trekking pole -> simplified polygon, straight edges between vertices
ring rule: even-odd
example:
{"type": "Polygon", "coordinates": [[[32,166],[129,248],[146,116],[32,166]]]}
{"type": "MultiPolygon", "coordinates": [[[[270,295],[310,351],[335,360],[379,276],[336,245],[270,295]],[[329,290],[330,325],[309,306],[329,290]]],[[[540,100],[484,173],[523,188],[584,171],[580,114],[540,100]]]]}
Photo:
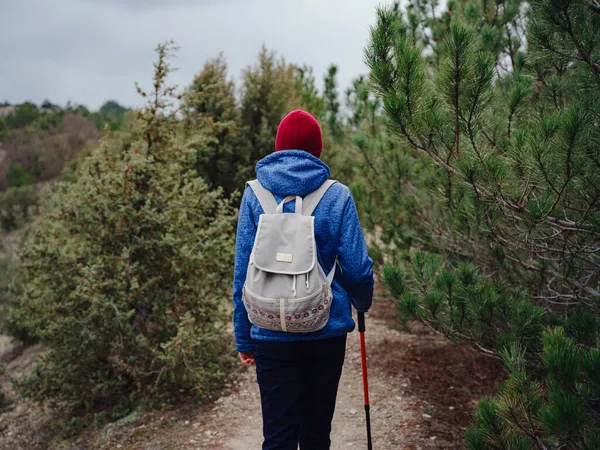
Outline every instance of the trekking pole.
{"type": "Polygon", "coordinates": [[[364,399],[364,406],[366,418],[368,450],[372,450],[372,442],[370,418],[370,410],[368,385],[366,353],[365,336],[364,337],[365,329],[365,313],[358,311],[358,327],[360,338],[363,383],[364,399]]]}

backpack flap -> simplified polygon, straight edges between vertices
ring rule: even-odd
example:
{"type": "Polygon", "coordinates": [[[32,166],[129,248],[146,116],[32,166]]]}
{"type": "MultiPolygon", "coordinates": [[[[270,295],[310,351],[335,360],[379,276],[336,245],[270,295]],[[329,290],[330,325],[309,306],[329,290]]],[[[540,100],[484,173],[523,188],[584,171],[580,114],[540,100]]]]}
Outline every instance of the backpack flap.
{"type": "Polygon", "coordinates": [[[289,275],[298,275],[310,272],[316,264],[316,245],[314,235],[314,217],[297,214],[262,214],[260,218],[251,261],[259,269],[266,272],[289,275]]]}

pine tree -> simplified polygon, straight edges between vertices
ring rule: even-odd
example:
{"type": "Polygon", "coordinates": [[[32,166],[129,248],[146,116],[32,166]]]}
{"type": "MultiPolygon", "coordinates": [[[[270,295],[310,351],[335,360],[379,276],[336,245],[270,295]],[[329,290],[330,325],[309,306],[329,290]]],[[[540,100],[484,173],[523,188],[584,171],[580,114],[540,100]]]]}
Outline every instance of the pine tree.
{"type": "Polygon", "coordinates": [[[258,62],[243,70],[240,102],[235,101],[235,84],[228,79],[226,63],[222,55],[212,60],[207,61],[203,69],[195,78],[184,94],[184,107],[186,127],[192,134],[200,132],[203,137],[202,142],[193,144],[196,156],[193,166],[197,173],[207,181],[210,186],[222,188],[225,193],[243,190],[245,181],[252,178],[256,162],[273,151],[276,131],[281,119],[290,111],[303,105],[319,114],[323,99],[314,96],[314,79],[311,68],[297,68],[264,47],[259,51],[258,62]]]}
{"type": "Polygon", "coordinates": [[[462,0],[448,3],[447,10],[436,17],[437,3],[411,1],[405,13],[397,7],[380,9],[366,54],[373,86],[380,98],[392,132],[398,136],[403,152],[432,167],[437,174],[428,193],[419,189],[417,198],[435,200],[444,209],[417,207],[428,220],[434,219],[429,245],[421,247],[441,255],[418,252],[407,255],[407,268],[388,267],[384,275],[405,317],[415,317],[453,339],[469,342],[479,349],[503,359],[510,375],[497,396],[479,403],[474,425],[467,434],[468,447],[480,449],[600,448],[599,372],[600,226],[600,127],[600,9],[596,0],[552,0],[485,2],[462,0]],[[448,218],[442,226],[435,216],[448,218]]]}
{"type": "Polygon", "coordinates": [[[304,66],[295,68],[295,88],[299,93],[301,106],[319,120],[323,120],[325,117],[325,100],[320,94],[316,86],[316,81],[313,68],[305,65],[304,66]]]}
{"type": "Polygon", "coordinates": [[[292,110],[300,107],[301,102],[299,92],[296,88],[295,66],[288,63],[282,58],[277,57],[276,53],[268,51],[264,46],[259,53],[257,63],[243,71],[242,80],[242,95],[240,109],[240,116],[243,138],[249,162],[245,175],[247,180],[253,174],[254,164],[260,159],[273,151],[277,127],[284,116],[292,110]]]}
{"type": "Polygon", "coordinates": [[[329,67],[324,80],[325,90],[324,89],[325,118],[329,131],[333,139],[340,142],[343,133],[341,124],[339,94],[337,90],[337,80],[336,78],[338,67],[332,64],[329,67]]]}
{"type": "Polygon", "coordinates": [[[201,141],[193,144],[195,153],[193,168],[212,188],[220,187],[228,194],[243,188],[243,184],[246,180],[246,169],[250,161],[242,137],[242,128],[239,109],[235,97],[235,85],[228,77],[226,61],[221,53],[217,58],[207,61],[202,70],[195,78],[184,94],[184,106],[186,127],[190,135],[201,133],[203,137],[201,141]],[[205,139],[208,135],[212,139],[205,139]]]}

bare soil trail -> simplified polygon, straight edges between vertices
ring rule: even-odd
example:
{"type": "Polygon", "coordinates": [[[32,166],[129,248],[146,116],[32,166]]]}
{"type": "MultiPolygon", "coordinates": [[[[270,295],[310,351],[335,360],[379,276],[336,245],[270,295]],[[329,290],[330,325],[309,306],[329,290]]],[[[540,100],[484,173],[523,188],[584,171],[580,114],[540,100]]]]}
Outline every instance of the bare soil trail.
{"type": "MultiPolygon", "coordinates": [[[[210,417],[199,426],[197,432],[191,434],[190,439],[196,439],[197,448],[220,450],[237,450],[260,449],[262,441],[262,426],[260,410],[260,400],[254,368],[248,368],[239,380],[238,390],[229,395],[218,400],[210,417]]],[[[391,374],[381,374],[373,365],[370,380],[371,413],[375,448],[383,450],[404,448],[402,443],[412,431],[409,424],[415,421],[417,413],[413,408],[414,403],[408,391],[408,382],[404,377],[391,374]]],[[[363,404],[362,379],[358,337],[358,333],[352,333],[349,337],[345,364],[339,390],[332,432],[332,449],[366,449],[366,431],[363,404]]],[[[371,349],[378,345],[405,345],[404,335],[390,329],[379,320],[369,320],[368,345],[371,349]]]]}
{"type": "MultiPolygon", "coordinates": [[[[496,362],[474,352],[450,343],[420,327],[414,327],[409,331],[398,331],[398,320],[392,303],[385,299],[378,299],[367,321],[367,347],[374,449],[378,450],[417,449],[443,449],[460,448],[463,428],[469,424],[472,409],[478,398],[492,391],[502,372],[496,362]]],[[[189,436],[189,443],[177,448],[189,448],[219,450],[240,450],[259,449],[262,441],[259,392],[255,379],[255,370],[250,368],[237,380],[236,389],[230,394],[218,400],[213,409],[189,436]]],[[[348,338],[347,355],[340,385],[332,432],[332,449],[367,449],[364,413],[359,343],[358,333],[352,333],[348,338]]]]}
{"type": "MultiPolygon", "coordinates": [[[[469,349],[452,344],[418,326],[402,332],[398,328],[398,322],[393,304],[385,298],[379,298],[367,320],[367,346],[374,448],[378,450],[415,449],[452,449],[461,447],[463,428],[469,424],[471,413],[477,399],[493,392],[494,386],[503,375],[498,363],[469,349]]],[[[92,430],[69,444],[45,445],[44,428],[39,419],[29,422],[29,428],[24,430],[25,415],[40,417],[19,407],[0,415],[0,450],[36,449],[146,449],[257,450],[261,448],[262,430],[259,393],[254,368],[243,368],[233,376],[223,395],[213,403],[202,407],[195,404],[183,405],[175,410],[141,413],[96,430],[92,430]]],[[[348,340],[347,355],[340,385],[332,435],[332,449],[366,449],[366,439],[358,333],[352,333],[348,340]]]]}

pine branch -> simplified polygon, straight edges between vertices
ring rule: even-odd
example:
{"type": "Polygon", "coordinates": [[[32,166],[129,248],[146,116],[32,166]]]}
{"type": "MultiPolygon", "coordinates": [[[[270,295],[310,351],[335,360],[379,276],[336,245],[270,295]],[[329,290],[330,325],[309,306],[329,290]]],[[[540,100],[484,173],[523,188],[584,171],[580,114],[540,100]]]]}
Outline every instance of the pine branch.
{"type": "MultiPolygon", "coordinates": [[[[505,258],[519,265],[528,271],[539,272],[545,272],[571,285],[578,290],[584,292],[593,297],[600,295],[600,291],[586,285],[584,285],[575,280],[572,280],[557,272],[547,269],[544,270],[536,266],[525,263],[518,257],[509,255],[504,255],[505,258]]],[[[515,246],[515,242],[509,241],[496,234],[492,236],[495,237],[510,247],[515,246]]],[[[526,251],[532,249],[528,249],[521,247],[521,249],[526,251]]],[[[560,262],[563,258],[556,260],[560,262]]]]}
{"type": "MultiPolygon", "coordinates": [[[[441,159],[431,151],[415,143],[415,141],[406,132],[405,136],[414,147],[423,151],[429,155],[434,161],[438,165],[444,168],[461,180],[469,182],[478,195],[484,195],[491,198],[495,198],[487,189],[470,182],[466,176],[441,159]]],[[[566,231],[574,231],[580,233],[588,232],[589,233],[598,234],[593,230],[591,225],[584,224],[549,216],[547,216],[545,220],[549,223],[561,228],[566,231]]],[[[513,211],[521,213],[526,213],[531,214],[523,205],[515,204],[507,200],[503,201],[504,206],[513,211]]]]}
{"type": "Polygon", "coordinates": [[[482,131],[482,133],[488,141],[497,151],[497,152],[501,153],[501,154],[505,152],[504,149],[503,149],[497,145],[497,144],[485,130],[480,130],[482,131]]]}
{"type": "Polygon", "coordinates": [[[420,315],[414,317],[420,322],[427,326],[431,330],[439,335],[451,340],[453,340],[457,337],[464,341],[469,343],[472,347],[480,352],[497,360],[501,360],[500,356],[494,351],[487,348],[483,346],[474,338],[459,332],[456,330],[451,330],[451,333],[447,333],[436,328],[433,322],[432,322],[420,315]]]}
{"type": "Polygon", "coordinates": [[[455,96],[454,100],[455,116],[455,148],[456,156],[460,158],[459,145],[460,136],[459,119],[460,115],[459,102],[459,80],[460,74],[458,70],[456,72],[457,79],[458,79],[455,85],[455,96]]]}
{"type": "Polygon", "coordinates": [[[509,407],[509,416],[512,420],[512,424],[526,436],[531,440],[537,450],[549,450],[541,441],[537,435],[535,431],[527,430],[522,424],[521,426],[519,418],[513,408],[509,407]]]}
{"type": "Polygon", "coordinates": [[[591,49],[587,52],[582,48],[581,43],[574,33],[570,15],[568,9],[568,3],[565,2],[564,7],[564,15],[566,23],[566,31],[579,54],[578,60],[586,62],[592,69],[597,80],[600,78],[600,65],[596,62],[591,60],[590,55],[591,49]]]}
{"type": "Polygon", "coordinates": [[[570,393],[574,396],[581,402],[585,409],[587,409],[591,417],[596,420],[596,422],[600,423],[600,412],[595,409],[581,394],[577,389],[572,387],[569,383],[567,383],[563,376],[559,373],[553,374],[557,377],[563,387],[570,393]]]}
{"type": "Polygon", "coordinates": [[[600,3],[599,3],[595,0],[587,0],[587,4],[589,9],[591,10],[595,13],[600,14],[600,3]]]}

